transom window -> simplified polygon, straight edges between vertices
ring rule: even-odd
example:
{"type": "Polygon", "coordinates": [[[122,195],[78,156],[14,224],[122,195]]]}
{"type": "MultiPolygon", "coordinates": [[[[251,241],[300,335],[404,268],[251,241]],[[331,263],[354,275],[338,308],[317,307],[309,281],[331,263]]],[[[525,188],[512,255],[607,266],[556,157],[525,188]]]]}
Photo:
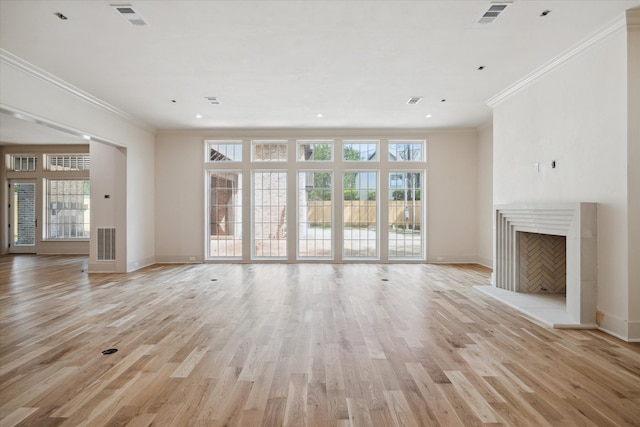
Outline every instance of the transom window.
{"type": "Polygon", "coordinates": [[[253,141],[253,153],[252,160],[256,162],[281,161],[286,161],[288,158],[288,145],[287,141],[253,141]]]}
{"type": "Polygon", "coordinates": [[[17,172],[32,171],[36,171],[37,167],[37,156],[33,155],[11,155],[10,160],[11,170],[17,172]]]}
{"type": "Polygon", "coordinates": [[[345,141],[343,145],[343,161],[378,161],[378,141],[372,140],[374,141],[345,141]]]}
{"type": "Polygon", "coordinates": [[[313,161],[328,162],[333,160],[333,141],[328,140],[326,141],[298,141],[298,152],[297,161],[313,161]]]}
{"type": "Polygon", "coordinates": [[[424,143],[421,141],[390,141],[388,147],[389,161],[418,162],[423,160],[423,147],[424,143]]]}
{"type": "Polygon", "coordinates": [[[47,155],[46,158],[47,169],[51,171],[81,171],[90,170],[90,159],[89,155],[65,154],[64,155],[58,154],[53,155],[47,155]]]}
{"type": "Polygon", "coordinates": [[[207,144],[207,148],[208,162],[235,161],[242,161],[242,141],[209,141],[207,144]]]}

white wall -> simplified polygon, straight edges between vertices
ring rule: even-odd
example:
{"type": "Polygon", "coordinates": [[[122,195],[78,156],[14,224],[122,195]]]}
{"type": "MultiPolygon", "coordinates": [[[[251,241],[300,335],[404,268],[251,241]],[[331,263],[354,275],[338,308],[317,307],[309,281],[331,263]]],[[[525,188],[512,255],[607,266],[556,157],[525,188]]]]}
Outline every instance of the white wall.
{"type": "MultiPolygon", "coordinates": [[[[96,170],[91,173],[92,187],[106,185],[109,181],[126,177],[126,203],[113,211],[113,223],[126,224],[126,254],[117,254],[118,271],[124,272],[136,265],[141,266],[155,262],[154,221],[154,131],[143,126],[127,115],[102,102],[12,55],[3,53],[0,62],[0,83],[1,105],[4,110],[29,116],[33,119],[75,132],[91,136],[93,140],[126,149],[126,161],[121,159],[112,164],[127,165],[124,174],[118,167],[112,169],[103,168],[104,174],[98,174],[96,170]]],[[[91,157],[92,165],[100,162],[99,149],[91,157]]],[[[97,150],[98,145],[91,143],[91,151],[97,150]]],[[[92,223],[92,237],[96,226],[92,223]]],[[[91,245],[91,251],[95,251],[95,245],[91,245]]]]}
{"type": "Polygon", "coordinates": [[[554,69],[495,106],[494,111],[493,181],[494,203],[501,204],[523,202],[598,202],[598,307],[601,328],[628,339],[629,304],[629,274],[627,162],[627,55],[626,32],[621,29],[554,69]],[[556,161],[557,167],[551,168],[551,161],[556,161]],[[535,162],[540,164],[539,172],[534,166],[535,162]]]}
{"type": "MultiPolygon", "coordinates": [[[[157,262],[190,262],[193,256],[197,262],[204,259],[205,214],[204,199],[204,139],[209,138],[270,138],[277,134],[279,138],[316,137],[340,138],[346,133],[363,131],[337,130],[322,131],[316,130],[296,131],[292,130],[272,131],[264,134],[257,130],[238,131],[231,136],[223,131],[161,131],[156,138],[156,256],[157,262]]],[[[365,136],[381,138],[389,137],[426,138],[428,142],[427,199],[428,224],[427,235],[427,248],[430,262],[476,262],[476,198],[477,156],[476,149],[477,135],[475,130],[450,132],[418,133],[414,131],[399,131],[391,135],[369,130],[365,136]]]]}
{"type": "Polygon", "coordinates": [[[492,267],[493,263],[493,128],[491,123],[478,128],[478,162],[477,179],[476,183],[477,187],[477,211],[476,215],[477,221],[477,246],[478,262],[488,267],[492,267]]]}
{"type": "Polygon", "coordinates": [[[192,262],[191,257],[201,263],[204,259],[205,236],[204,187],[204,135],[186,133],[158,134],[156,141],[156,158],[155,169],[156,195],[155,193],[156,213],[155,231],[156,239],[156,261],[161,262],[192,262]]]}
{"type": "Polygon", "coordinates": [[[127,224],[125,215],[120,214],[126,211],[127,196],[126,163],[126,149],[97,142],[90,142],[90,157],[99,161],[92,161],[91,170],[91,224],[92,234],[89,264],[89,272],[126,271],[127,247],[126,236],[127,224]],[[97,235],[95,230],[100,227],[116,228],[116,261],[97,261],[97,235]]]}
{"type": "Polygon", "coordinates": [[[636,337],[640,340],[640,8],[627,11],[627,23],[628,27],[627,40],[627,50],[628,106],[628,156],[627,160],[628,176],[628,205],[629,249],[629,336],[636,337]]]}
{"type": "Polygon", "coordinates": [[[427,187],[428,191],[427,218],[427,245],[429,262],[477,262],[477,223],[476,219],[477,199],[476,181],[477,177],[477,132],[466,131],[428,134],[428,156],[427,187]]]}

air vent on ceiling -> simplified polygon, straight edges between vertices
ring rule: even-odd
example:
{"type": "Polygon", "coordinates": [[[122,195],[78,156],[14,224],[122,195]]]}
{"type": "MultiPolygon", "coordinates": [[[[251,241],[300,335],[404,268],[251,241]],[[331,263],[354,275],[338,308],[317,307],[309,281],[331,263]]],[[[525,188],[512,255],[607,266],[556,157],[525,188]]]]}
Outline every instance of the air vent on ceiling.
{"type": "Polygon", "coordinates": [[[221,101],[216,97],[205,97],[205,98],[210,104],[217,105],[221,104],[221,101]]]}
{"type": "Polygon", "coordinates": [[[130,4],[112,4],[111,6],[123,17],[133,25],[136,26],[146,26],[147,24],[139,14],[134,10],[130,4]]]}
{"type": "Polygon", "coordinates": [[[482,16],[478,21],[478,23],[483,24],[488,24],[493,22],[505,9],[509,4],[505,2],[503,3],[491,3],[489,8],[482,16]]]}
{"type": "Polygon", "coordinates": [[[407,102],[407,104],[412,105],[414,105],[418,103],[422,100],[422,97],[418,96],[416,97],[411,97],[407,102]]]}

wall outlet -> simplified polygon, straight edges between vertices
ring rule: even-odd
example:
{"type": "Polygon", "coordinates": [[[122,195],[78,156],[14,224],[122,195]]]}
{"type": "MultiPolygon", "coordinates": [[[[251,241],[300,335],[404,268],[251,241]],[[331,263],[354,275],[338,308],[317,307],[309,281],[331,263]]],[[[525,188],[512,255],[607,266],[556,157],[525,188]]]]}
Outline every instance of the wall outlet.
{"type": "Polygon", "coordinates": [[[195,261],[196,259],[196,257],[192,256],[190,256],[189,259],[189,261],[195,261]]]}

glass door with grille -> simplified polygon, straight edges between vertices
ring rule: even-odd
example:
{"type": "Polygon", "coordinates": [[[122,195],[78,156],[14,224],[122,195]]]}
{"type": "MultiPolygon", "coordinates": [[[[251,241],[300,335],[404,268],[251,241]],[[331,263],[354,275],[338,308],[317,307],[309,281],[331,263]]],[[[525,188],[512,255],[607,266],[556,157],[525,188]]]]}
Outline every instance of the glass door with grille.
{"type": "Polygon", "coordinates": [[[36,184],[35,180],[11,180],[9,189],[10,196],[9,247],[11,253],[36,253],[37,231],[36,198],[36,184]]]}

